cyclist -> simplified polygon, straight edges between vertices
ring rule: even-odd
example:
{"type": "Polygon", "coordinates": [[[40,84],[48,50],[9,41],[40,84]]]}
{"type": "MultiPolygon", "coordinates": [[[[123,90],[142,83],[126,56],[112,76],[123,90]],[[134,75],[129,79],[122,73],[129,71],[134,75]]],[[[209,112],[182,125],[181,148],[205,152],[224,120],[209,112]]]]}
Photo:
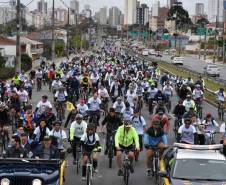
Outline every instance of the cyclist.
{"type": "Polygon", "coordinates": [[[199,104],[201,105],[202,103],[203,96],[203,92],[200,85],[198,84],[195,86],[195,90],[194,88],[192,95],[193,93],[193,98],[197,106],[198,103],[199,104]]]}
{"type": "Polygon", "coordinates": [[[19,76],[20,81],[23,83],[28,79],[28,78],[24,71],[21,71],[20,75],[19,76]]]}
{"type": "Polygon", "coordinates": [[[195,127],[192,125],[191,124],[191,118],[190,120],[189,118],[184,120],[184,124],[179,127],[178,134],[178,142],[182,143],[191,144],[197,144],[198,138],[197,132],[195,127]]]}
{"type": "Polygon", "coordinates": [[[21,140],[19,136],[15,135],[13,135],[11,139],[11,147],[8,147],[6,150],[6,152],[5,157],[8,158],[25,158],[27,157],[27,153],[25,149],[21,146],[21,140]]]}
{"type": "Polygon", "coordinates": [[[88,106],[85,102],[85,100],[84,99],[80,99],[80,103],[78,104],[77,105],[77,109],[80,115],[81,113],[83,117],[87,116],[88,106]]]}
{"type": "MultiPolygon", "coordinates": [[[[139,139],[140,151],[144,150],[143,149],[143,136],[146,129],[146,122],[142,115],[141,117],[140,111],[139,109],[135,109],[134,112],[133,117],[132,115],[131,120],[132,126],[136,129],[139,139]]],[[[136,156],[135,154],[135,160],[138,161],[139,153],[139,151],[135,152],[136,156]]]]}
{"type": "Polygon", "coordinates": [[[173,88],[170,83],[171,82],[167,81],[165,86],[163,88],[163,93],[166,98],[166,102],[170,103],[172,101],[170,100],[173,95],[173,88]]]}
{"type": "Polygon", "coordinates": [[[19,91],[17,91],[17,93],[19,96],[20,102],[22,106],[23,104],[23,107],[24,109],[27,104],[29,100],[28,92],[25,90],[23,86],[21,86],[19,91]]]}
{"type": "Polygon", "coordinates": [[[56,91],[61,87],[62,87],[62,83],[59,78],[60,77],[57,77],[53,80],[52,85],[53,93],[55,94],[56,91]]]}
{"type": "Polygon", "coordinates": [[[187,95],[191,94],[191,92],[188,87],[187,84],[183,84],[179,90],[179,94],[178,92],[179,96],[179,98],[183,100],[185,100],[187,96],[187,95]]]}
{"type": "Polygon", "coordinates": [[[122,123],[121,119],[117,116],[116,115],[115,109],[114,108],[110,108],[109,110],[109,114],[106,116],[102,122],[102,126],[106,125],[107,132],[106,139],[106,145],[105,152],[104,152],[106,156],[108,153],[108,149],[110,136],[113,134],[116,134],[114,133],[118,128],[118,127],[122,125],[122,123]]]}
{"type": "Polygon", "coordinates": [[[151,160],[153,156],[153,148],[158,148],[160,151],[160,156],[158,157],[162,157],[164,150],[164,149],[168,142],[167,141],[166,135],[164,133],[163,129],[162,129],[160,121],[156,120],[152,123],[151,127],[148,128],[144,135],[144,145],[147,150],[146,155],[147,174],[149,177],[151,174],[151,168],[153,167],[152,164],[151,160]]]}
{"type": "MultiPolygon", "coordinates": [[[[98,116],[97,117],[97,125],[99,125],[100,113],[100,106],[102,102],[98,97],[98,94],[96,93],[94,93],[93,97],[89,98],[88,102],[89,112],[91,116],[94,115],[98,116]]],[[[93,120],[90,120],[91,123],[93,120]]]]}
{"type": "Polygon", "coordinates": [[[190,108],[194,108],[195,111],[196,109],[196,108],[194,100],[192,100],[192,98],[190,94],[188,95],[187,95],[185,100],[183,101],[183,105],[184,105],[187,112],[188,112],[190,108]]]}
{"type": "Polygon", "coordinates": [[[186,112],[185,107],[183,104],[183,101],[181,100],[179,100],[177,105],[175,107],[173,113],[175,116],[177,120],[181,120],[185,112],[186,112]]]}
{"type": "Polygon", "coordinates": [[[33,81],[30,79],[26,80],[25,79],[24,85],[24,89],[27,91],[30,101],[32,97],[32,93],[33,81]]]}
{"type": "Polygon", "coordinates": [[[46,126],[46,122],[43,118],[40,122],[40,125],[37,127],[35,129],[32,137],[35,142],[37,143],[41,143],[43,140],[45,136],[49,136],[50,135],[50,131],[48,127],[46,126]]]}
{"type": "Polygon", "coordinates": [[[169,119],[167,115],[165,114],[164,113],[162,110],[159,110],[158,113],[153,116],[151,122],[153,122],[157,120],[160,121],[162,127],[165,134],[168,134],[169,133],[170,125],[169,119]]]}
{"type": "Polygon", "coordinates": [[[71,124],[70,131],[70,140],[72,147],[74,160],[73,163],[74,165],[76,162],[77,146],[81,147],[80,142],[82,135],[86,132],[87,124],[86,122],[82,120],[83,118],[84,117],[80,114],[77,114],[75,118],[75,122],[74,120],[71,124]]]}
{"type": "Polygon", "coordinates": [[[127,102],[125,102],[125,109],[123,113],[123,119],[125,120],[129,120],[133,114],[133,108],[129,106],[131,105],[127,102]]]}
{"type": "Polygon", "coordinates": [[[128,103],[129,103],[132,108],[136,107],[135,106],[134,102],[135,104],[134,100],[137,99],[137,96],[135,92],[131,86],[127,92],[126,96],[127,98],[126,99],[128,103]]]}
{"type": "Polygon", "coordinates": [[[122,95],[122,91],[121,86],[118,80],[116,78],[115,80],[112,84],[111,82],[110,91],[112,102],[116,102],[115,101],[117,97],[122,95]]]}
{"type": "Polygon", "coordinates": [[[224,90],[224,88],[220,88],[219,90],[214,93],[217,95],[217,101],[218,103],[223,102],[224,103],[225,102],[225,98],[226,96],[224,90]]]}
{"type": "MultiPolygon", "coordinates": [[[[83,154],[82,171],[82,180],[86,180],[86,165],[88,161],[88,157],[92,151],[96,148],[99,150],[101,150],[100,145],[100,140],[98,135],[95,131],[95,125],[91,124],[88,124],[86,131],[82,136],[80,141],[81,141],[82,148],[83,154]]],[[[96,173],[98,172],[97,168],[98,164],[96,152],[93,152],[93,164],[94,172],[96,173]]]]}
{"type": "Polygon", "coordinates": [[[206,144],[211,144],[210,138],[211,140],[211,134],[215,134],[214,133],[217,127],[218,129],[219,125],[212,115],[210,114],[212,113],[207,113],[206,116],[203,121],[202,124],[205,125],[204,132],[205,130],[205,138],[206,144]]]}
{"type": "Polygon", "coordinates": [[[49,100],[48,102],[48,96],[47,95],[43,95],[42,98],[38,103],[36,107],[35,112],[38,112],[39,116],[40,115],[45,111],[46,107],[50,107],[48,108],[52,109],[52,105],[51,104],[49,100]]]}
{"type": "Polygon", "coordinates": [[[40,122],[39,120],[45,119],[46,121],[46,123],[47,127],[51,130],[53,126],[53,123],[56,119],[56,117],[52,110],[52,109],[47,106],[45,107],[45,111],[40,115],[38,119],[38,123],[40,122]]]}
{"type": "Polygon", "coordinates": [[[56,106],[57,104],[56,108],[57,106],[57,110],[58,112],[61,107],[62,110],[62,114],[63,118],[61,119],[65,119],[65,103],[67,99],[68,95],[66,90],[62,87],[60,88],[58,88],[60,89],[56,91],[55,96],[55,100],[57,100],[57,102],[56,106]]]}
{"type": "Polygon", "coordinates": [[[132,127],[131,122],[126,120],[125,122],[124,120],[124,125],[120,126],[117,130],[115,137],[115,145],[117,152],[116,157],[117,155],[117,162],[119,170],[118,171],[118,176],[122,176],[123,175],[122,166],[122,151],[129,151],[128,155],[128,159],[129,157],[131,163],[130,166],[130,170],[132,174],[134,171],[133,165],[134,155],[134,148],[138,153],[140,149],[139,142],[139,138],[135,128],[132,127]],[[134,146],[135,143],[135,147],[134,146]]]}
{"type": "Polygon", "coordinates": [[[149,113],[152,114],[153,110],[153,102],[155,101],[155,97],[158,92],[158,90],[155,86],[155,84],[151,84],[150,88],[148,89],[149,97],[148,96],[149,102],[149,113]]]}
{"type": "Polygon", "coordinates": [[[61,122],[58,120],[56,120],[53,124],[54,128],[51,130],[50,135],[52,139],[52,144],[57,147],[60,153],[62,159],[63,157],[64,159],[64,155],[67,148],[67,137],[66,133],[61,127],[61,122]]]}
{"type": "Polygon", "coordinates": [[[126,108],[125,104],[122,99],[121,97],[118,97],[116,101],[115,103],[114,101],[113,108],[114,108],[116,113],[120,115],[122,115],[126,108]]]}
{"type": "Polygon", "coordinates": [[[32,157],[36,159],[49,159],[47,160],[55,159],[59,159],[60,157],[59,150],[52,144],[51,137],[49,136],[44,136],[43,141],[40,145],[38,145],[36,149],[33,152],[33,153],[32,157]]]}
{"type": "Polygon", "coordinates": [[[38,68],[38,70],[36,72],[36,78],[37,86],[39,82],[40,84],[40,88],[42,84],[43,74],[43,73],[41,69],[42,68],[38,68]]]}

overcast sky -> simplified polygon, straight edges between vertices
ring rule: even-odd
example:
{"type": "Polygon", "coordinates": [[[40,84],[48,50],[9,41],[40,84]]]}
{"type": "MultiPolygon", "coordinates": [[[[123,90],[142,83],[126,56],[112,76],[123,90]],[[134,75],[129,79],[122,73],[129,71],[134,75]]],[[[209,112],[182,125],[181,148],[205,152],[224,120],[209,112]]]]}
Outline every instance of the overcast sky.
{"type": "MultiPolygon", "coordinates": [[[[115,6],[119,7],[123,12],[124,10],[124,0],[79,0],[80,4],[80,11],[82,10],[85,4],[89,4],[91,6],[92,10],[97,11],[102,7],[105,6],[112,7],[110,6],[115,6]]],[[[207,5],[208,0],[180,0],[183,2],[184,6],[189,12],[190,14],[194,14],[195,12],[195,3],[200,2],[205,3],[205,12],[207,9],[208,3],[207,5]]],[[[143,3],[146,3],[149,7],[150,8],[154,2],[158,1],[156,0],[139,0],[143,3]]],[[[39,0],[34,0],[29,6],[29,8],[34,9],[37,7],[37,1],[39,0]]],[[[60,0],[55,0],[56,6],[57,7],[63,7],[63,6],[60,0]]],[[[167,1],[168,0],[160,0],[161,6],[166,5],[167,1]]],[[[49,9],[50,8],[52,4],[52,0],[47,0],[48,4],[49,9]]],[[[22,3],[27,4],[31,1],[29,0],[21,0],[22,3]]],[[[67,3],[69,5],[70,0],[64,0],[66,4],[67,3]]]]}

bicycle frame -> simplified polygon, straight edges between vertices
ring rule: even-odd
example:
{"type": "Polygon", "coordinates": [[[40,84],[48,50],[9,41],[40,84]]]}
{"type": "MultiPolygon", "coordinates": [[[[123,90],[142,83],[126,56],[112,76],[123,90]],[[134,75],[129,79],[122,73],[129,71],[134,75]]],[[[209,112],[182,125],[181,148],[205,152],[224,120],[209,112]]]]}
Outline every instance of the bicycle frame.
{"type": "Polygon", "coordinates": [[[108,152],[109,164],[109,168],[113,167],[112,166],[112,160],[114,156],[114,145],[115,147],[114,142],[114,138],[116,131],[112,131],[110,134],[109,140],[108,143],[108,152]]]}
{"type": "Polygon", "coordinates": [[[152,161],[153,165],[152,172],[152,176],[155,177],[155,181],[158,185],[158,178],[159,164],[159,150],[156,146],[155,148],[152,148],[153,152],[153,156],[152,161]]]}
{"type": "Polygon", "coordinates": [[[92,185],[93,173],[93,152],[92,152],[88,154],[88,161],[86,165],[86,178],[87,180],[86,185],[92,185]]]}
{"type": "Polygon", "coordinates": [[[123,154],[124,152],[123,159],[123,176],[124,184],[127,185],[128,185],[130,173],[130,161],[128,157],[128,155],[129,151],[124,151],[123,154]]]}

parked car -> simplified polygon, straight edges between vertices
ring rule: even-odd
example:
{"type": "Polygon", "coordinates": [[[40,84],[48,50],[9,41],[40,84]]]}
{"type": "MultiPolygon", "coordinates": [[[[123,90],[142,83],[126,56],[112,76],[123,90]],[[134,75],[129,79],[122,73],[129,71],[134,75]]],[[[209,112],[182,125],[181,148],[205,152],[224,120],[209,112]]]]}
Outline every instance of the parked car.
{"type": "Polygon", "coordinates": [[[153,49],[149,49],[149,55],[156,55],[156,51],[153,49]]]}
{"type": "Polygon", "coordinates": [[[183,65],[183,58],[181,57],[174,56],[172,57],[171,58],[171,63],[177,65],[183,65]]]}
{"type": "Polygon", "coordinates": [[[220,77],[220,70],[218,66],[214,64],[208,64],[208,65],[204,67],[204,74],[211,76],[220,77]]]}

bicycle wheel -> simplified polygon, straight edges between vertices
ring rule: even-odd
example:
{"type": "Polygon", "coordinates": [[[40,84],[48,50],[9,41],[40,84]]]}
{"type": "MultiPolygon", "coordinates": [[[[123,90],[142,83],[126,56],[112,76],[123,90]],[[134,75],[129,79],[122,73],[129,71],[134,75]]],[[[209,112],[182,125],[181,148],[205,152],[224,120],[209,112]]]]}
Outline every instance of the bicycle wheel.
{"type": "Polygon", "coordinates": [[[155,166],[155,181],[157,185],[158,183],[159,178],[158,180],[159,177],[158,176],[159,166],[159,159],[157,158],[156,157],[154,162],[155,166]]]}
{"type": "Polygon", "coordinates": [[[129,166],[125,166],[124,171],[124,184],[127,185],[128,185],[129,181],[129,166]]]}
{"type": "Polygon", "coordinates": [[[80,166],[78,158],[76,158],[76,170],[77,174],[79,174],[79,170],[80,166]]]}
{"type": "Polygon", "coordinates": [[[112,145],[110,144],[108,151],[109,167],[110,168],[112,168],[112,164],[113,152],[112,145]]]}
{"type": "Polygon", "coordinates": [[[91,172],[91,168],[89,165],[87,168],[87,175],[86,173],[87,179],[87,183],[85,184],[89,185],[92,185],[92,177],[90,176],[92,176],[91,172]]]}

